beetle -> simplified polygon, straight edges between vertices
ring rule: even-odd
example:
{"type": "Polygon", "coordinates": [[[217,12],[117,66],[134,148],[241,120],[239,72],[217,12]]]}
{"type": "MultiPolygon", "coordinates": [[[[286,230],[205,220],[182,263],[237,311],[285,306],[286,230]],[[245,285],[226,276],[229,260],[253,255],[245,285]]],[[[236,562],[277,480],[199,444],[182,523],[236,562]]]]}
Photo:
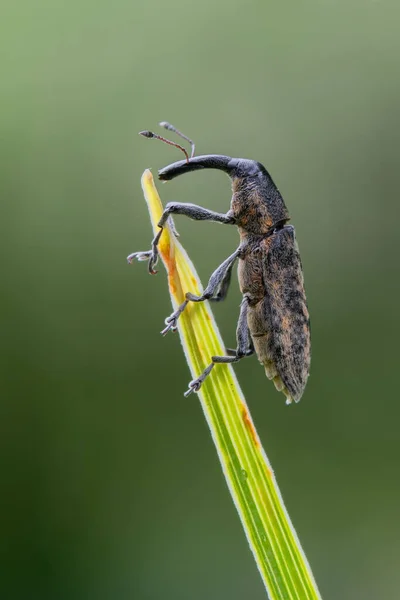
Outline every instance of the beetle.
{"type": "Polygon", "coordinates": [[[223,214],[192,204],[171,202],[167,204],[158,225],[160,230],[153,239],[151,250],[129,254],[128,263],[135,259],[148,261],[149,273],[154,274],[158,256],[157,246],[166,223],[171,215],[184,215],[195,220],[205,220],[237,226],[240,238],[239,246],[212,274],[206,287],[200,296],[186,292],[185,301],[165,320],[166,326],[162,334],[177,328],[177,321],[189,302],[201,302],[207,300],[221,301],[227,296],[234,264],[238,259],[238,280],[243,297],[236,331],[237,345],[236,350],[227,350],[226,356],[212,356],[210,364],[198,378],[190,382],[186,395],[197,392],[216,364],[234,363],[255,352],[269,379],[273,380],[276,388],[284,393],[287,404],[300,401],[309,375],[311,354],[310,333],[310,321],[304,287],[303,271],[293,226],[288,224],[289,214],[281,194],[265,167],[258,161],[213,154],[194,156],[195,147],[193,141],[167,122],[161,122],[161,126],[176,133],[191,144],[191,155],[180,145],[149,131],[140,132],[144,137],[159,139],[182,150],[187,158],[162,168],[158,173],[159,180],[168,181],[182,174],[204,169],[218,169],[228,174],[232,182],[232,197],[229,211],[223,214]]]}

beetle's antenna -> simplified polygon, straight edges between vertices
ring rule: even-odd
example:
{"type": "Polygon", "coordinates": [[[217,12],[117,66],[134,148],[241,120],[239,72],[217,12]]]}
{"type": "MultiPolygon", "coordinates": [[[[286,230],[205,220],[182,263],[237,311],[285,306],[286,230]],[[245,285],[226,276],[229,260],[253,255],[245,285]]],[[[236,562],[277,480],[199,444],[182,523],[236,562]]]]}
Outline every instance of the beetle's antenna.
{"type": "Polygon", "coordinates": [[[168,122],[164,121],[163,121],[158,124],[162,127],[177,134],[179,136],[189,142],[191,146],[191,157],[189,158],[193,158],[195,153],[195,144],[193,141],[174,126],[168,122]]]}
{"type": "Polygon", "coordinates": [[[185,154],[187,164],[189,161],[189,156],[185,148],[178,144],[174,142],[156,134],[153,132],[147,130],[139,132],[139,135],[141,135],[144,137],[157,139],[167,144],[175,147],[179,149],[185,154]]]}

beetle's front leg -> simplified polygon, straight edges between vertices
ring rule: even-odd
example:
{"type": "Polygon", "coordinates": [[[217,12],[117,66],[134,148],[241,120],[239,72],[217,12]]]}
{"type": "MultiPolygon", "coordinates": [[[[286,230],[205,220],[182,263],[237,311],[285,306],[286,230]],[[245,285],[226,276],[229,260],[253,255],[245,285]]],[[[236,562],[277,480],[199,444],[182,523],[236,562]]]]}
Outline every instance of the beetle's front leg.
{"type": "Polygon", "coordinates": [[[152,241],[152,249],[148,251],[137,252],[130,254],[127,258],[128,263],[131,264],[135,258],[139,261],[143,261],[148,260],[148,270],[150,274],[156,274],[157,272],[154,268],[158,261],[158,251],[157,247],[163,230],[162,226],[159,231],[152,241]]]}
{"type": "Polygon", "coordinates": [[[212,298],[218,290],[227,273],[232,267],[233,264],[242,251],[240,247],[230,256],[212,273],[207,286],[204,291],[200,296],[195,295],[189,292],[185,294],[185,301],[180,305],[176,311],[165,320],[166,328],[161,332],[164,336],[169,330],[175,331],[177,327],[177,320],[186,307],[189,301],[196,302],[202,302],[212,298]]]}
{"type": "Polygon", "coordinates": [[[153,270],[158,260],[158,245],[165,225],[170,215],[173,214],[184,215],[194,220],[208,220],[226,224],[234,224],[235,220],[230,212],[223,214],[215,212],[193,204],[185,203],[168,203],[157,226],[161,228],[152,241],[152,247],[150,251],[133,253],[129,255],[127,259],[130,264],[135,258],[140,261],[149,260],[148,269],[150,274],[154,274],[158,271],[153,270]]]}

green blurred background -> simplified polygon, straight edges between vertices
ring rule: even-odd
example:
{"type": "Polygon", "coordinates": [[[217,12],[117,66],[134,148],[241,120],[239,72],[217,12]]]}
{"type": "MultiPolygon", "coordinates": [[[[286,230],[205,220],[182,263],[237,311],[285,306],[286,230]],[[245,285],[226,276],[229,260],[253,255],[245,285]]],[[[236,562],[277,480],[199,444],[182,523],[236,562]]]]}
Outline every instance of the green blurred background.
{"type": "MultiPolygon", "coordinates": [[[[313,329],[312,375],[300,405],[287,407],[254,357],[235,368],[324,599],[398,599],[400,582],[398,338],[398,226],[400,6],[394,0],[182,1],[6,0],[1,9],[0,53],[2,58],[0,128],[2,229],[1,322],[1,550],[0,597],[7,599],[240,600],[266,597],[226,486],[197,398],[183,399],[189,374],[177,337],[158,335],[171,309],[164,272],[149,278],[144,264],[126,265],[127,253],[150,248],[151,231],[139,179],[144,168],[159,168],[182,157],[177,150],[138,137],[138,130],[155,128],[159,120],[168,119],[196,140],[198,153],[219,153],[258,159],[268,167],[286,199],[301,249],[313,329]]],[[[205,282],[212,270],[237,247],[237,233],[231,228],[176,219],[181,238],[205,282]]],[[[192,201],[222,212],[228,209],[230,184],[220,172],[197,172],[160,187],[163,201],[192,201]]],[[[227,346],[233,345],[240,298],[236,283],[226,303],[214,308],[227,346]]]]}

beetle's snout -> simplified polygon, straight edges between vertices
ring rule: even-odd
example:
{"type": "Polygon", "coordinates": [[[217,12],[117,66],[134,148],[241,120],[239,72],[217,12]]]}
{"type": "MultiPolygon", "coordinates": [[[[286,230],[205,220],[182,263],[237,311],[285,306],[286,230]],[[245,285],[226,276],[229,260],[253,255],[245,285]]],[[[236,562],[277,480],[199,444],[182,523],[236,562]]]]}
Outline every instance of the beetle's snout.
{"type": "Polygon", "coordinates": [[[182,174],[203,169],[216,169],[221,170],[228,174],[233,179],[238,178],[242,179],[248,177],[264,176],[266,173],[265,168],[259,162],[248,159],[232,158],[228,156],[220,155],[205,155],[191,158],[188,160],[179,161],[165,167],[158,172],[159,179],[163,181],[169,181],[182,174]]]}
{"type": "Polygon", "coordinates": [[[237,163],[237,159],[222,155],[205,155],[191,158],[187,161],[183,160],[172,164],[158,171],[159,180],[168,181],[182,174],[203,169],[217,169],[222,170],[232,176],[237,163]]]}

